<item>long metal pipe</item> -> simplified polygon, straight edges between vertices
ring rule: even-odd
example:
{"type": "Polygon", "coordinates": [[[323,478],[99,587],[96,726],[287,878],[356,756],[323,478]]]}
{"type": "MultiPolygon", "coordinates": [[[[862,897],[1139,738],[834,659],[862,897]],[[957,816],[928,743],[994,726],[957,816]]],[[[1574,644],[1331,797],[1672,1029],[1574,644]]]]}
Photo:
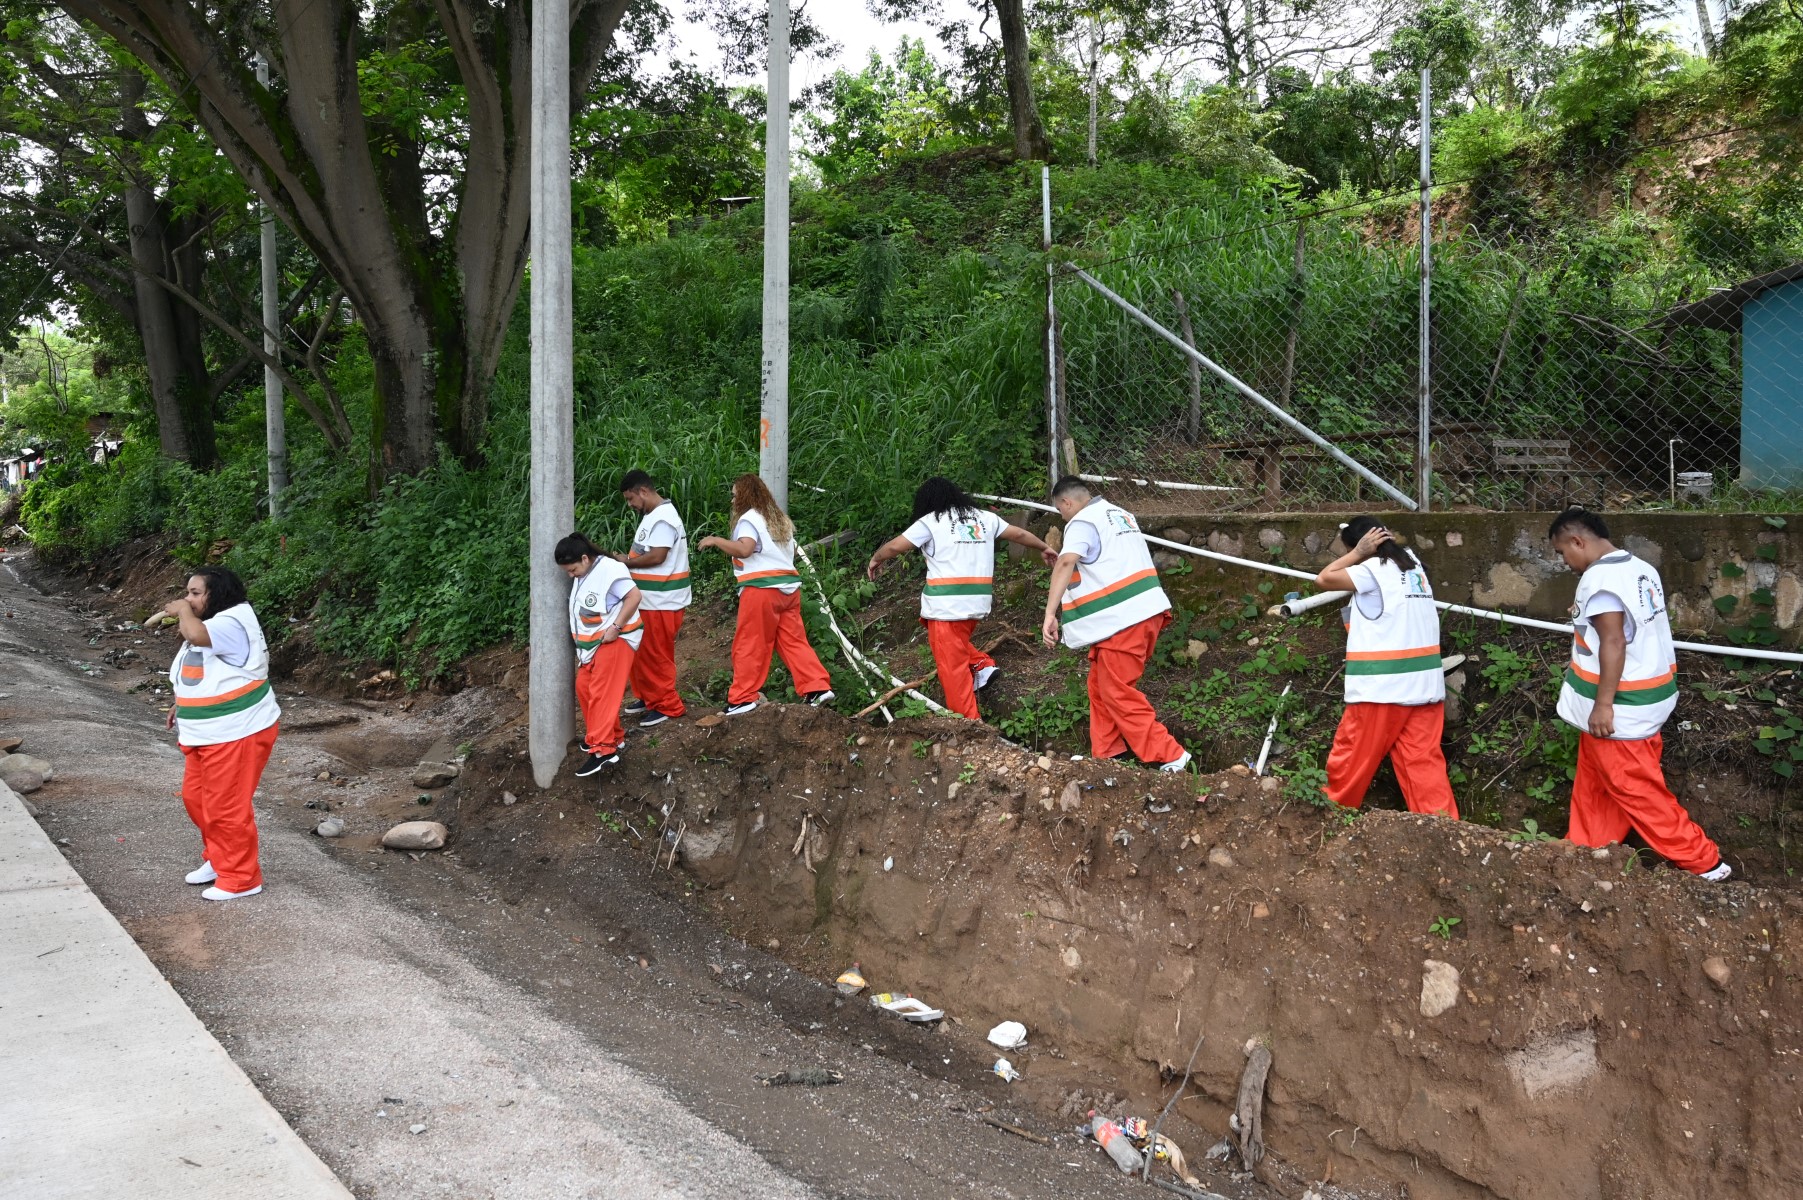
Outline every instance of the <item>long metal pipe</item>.
{"type": "Polygon", "coordinates": [[[1124,482],[1143,487],[1156,487],[1172,490],[1214,492],[1232,492],[1246,490],[1237,486],[1221,485],[1207,485],[1168,481],[1160,481],[1129,477],[1121,477],[1087,474],[1079,474],[1077,477],[1087,482],[1106,483],[1124,482]]]}
{"type": "Polygon", "coordinates": [[[1311,429],[1295,417],[1193,347],[1138,308],[1080,268],[1068,265],[1069,270],[1091,288],[1250,400],[1257,404],[1279,421],[1296,432],[1406,508],[1412,511],[1418,507],[1417,502],[1311,429]]]}
{"type": "MultiPolygon", "coordinates": [[[[1183,552],[1259,571],[1313,581],[1317,576],[1306,571],[1231,556],[1143,534],[1148,542],[1183,552]]],[[[1790,663],[1803,663],[1803,653],[1717,645],[1675,640],[1673,648],[1725,657],[1738,657],[1790,663]]],[[[1535,629],[1569,635],[1573,632],[1573,626],[1435,600],[1435,606],[1445,611],[1479,617],[1535,629]]],[[[971,493],[977,498],[1024,506],[1047,512],[1058,512],[1053,506],[1020,498],[978,493],[971,493]]],[[[1343,593],[1323,593],[1307,600],[1318,604],[1326,603],[1326,596],[1344,597],[1343,593]]]]}

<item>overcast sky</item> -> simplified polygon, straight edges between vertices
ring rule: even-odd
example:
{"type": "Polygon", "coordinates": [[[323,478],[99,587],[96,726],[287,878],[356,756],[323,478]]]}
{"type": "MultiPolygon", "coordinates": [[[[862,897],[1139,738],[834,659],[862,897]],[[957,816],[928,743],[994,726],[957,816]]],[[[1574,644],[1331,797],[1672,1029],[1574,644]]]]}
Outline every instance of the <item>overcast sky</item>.
{"type": "MultiPolygon", "coordinates": [[[[937,21],[884,24],[870,14],[864,0],[808,0],[808,15],[841,49],[830,61],[811,56],[795,63],[791,89],[796,93],[832,74],[837,69],[859,70],[864,66],[873,47],[890,58],[903,35],[923,39],[937,58],[943,53],[936,35],[937,21]]],[[[679,14],[674,30],[680,54],[716,70],[721,62],[714,34],[698,21],[685,20],[686,5],[671,5],[679,14]]],[[[976,6],[966,0],[941,0],[941,9],[947,18],[975,17],[976,6]]]]}

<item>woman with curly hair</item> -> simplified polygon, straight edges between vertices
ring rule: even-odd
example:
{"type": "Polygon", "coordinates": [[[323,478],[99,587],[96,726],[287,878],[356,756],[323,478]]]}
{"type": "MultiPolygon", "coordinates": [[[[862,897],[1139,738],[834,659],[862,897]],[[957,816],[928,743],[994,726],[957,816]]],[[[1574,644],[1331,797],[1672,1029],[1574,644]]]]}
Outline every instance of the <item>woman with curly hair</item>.
{"type": "Polygon", "coordinates": [[[698,542],[699,549],[717,549],[731,556],[739,591],[738,614],[733,646],[733,678],[725,714],[738,715],[755,710],[761,700],[761,690],[768,677],[773,651],[780,654],[791,675],[796,690],[815,708],[833,699],[830,677],[808,640],[800,606],[801,578],[795,567],[794,527],[761,478],[750,473],[739,476],[733,483],[732,539],[709,536],[698,542]]]}

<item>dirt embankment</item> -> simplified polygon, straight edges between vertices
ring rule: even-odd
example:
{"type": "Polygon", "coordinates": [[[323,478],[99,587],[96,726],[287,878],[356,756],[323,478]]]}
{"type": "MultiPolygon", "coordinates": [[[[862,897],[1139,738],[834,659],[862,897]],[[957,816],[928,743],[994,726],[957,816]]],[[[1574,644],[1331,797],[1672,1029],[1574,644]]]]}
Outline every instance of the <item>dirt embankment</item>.
{"type": "MultiPolygon", "coordinates": [[[[1283,797],[1270,782],[1238,774],[1174,778],[1102,764],[1038,758],[966,723],[922,719],[879,731],[797,706],[763,711],[710,730],[684,722],[637,741],[620,773],[597,786],[559,784],[559,799],[594,802],[593,816],[561,822],[543,805],[535,866],[549,876],[601,832],[647,846],[664,809],[697,902],[735,932],[827,980],[855,959],[876,989],[919,994],[977,1031],[1016,1018],[1032,1032],[1011,1097],[1054,1116],[1114,1091],[1133,1112],[1156,1112],[1201,1034],[1195,1089],[1167,1125],[1194,1158],[1224,1133],[1250,1040],[1264,1040],[1275,1056],[1264,1128],[1272,1150],[1260,1177],[1286,1195],[1324,1178],[1356,1195],[1564,1200],[1803,1195],[1803,1016],[1797,974],[1803,899],[1738,883],[1710,886],[1616,848],[1606,854],[1403,813],[1373,812],[1351,820],[1283,797]]],[[[459,852],[474,869],[506,870],[518,812],[498,800],[525,772],[511,735],[479,753],[464,781],[459,852]]]]}

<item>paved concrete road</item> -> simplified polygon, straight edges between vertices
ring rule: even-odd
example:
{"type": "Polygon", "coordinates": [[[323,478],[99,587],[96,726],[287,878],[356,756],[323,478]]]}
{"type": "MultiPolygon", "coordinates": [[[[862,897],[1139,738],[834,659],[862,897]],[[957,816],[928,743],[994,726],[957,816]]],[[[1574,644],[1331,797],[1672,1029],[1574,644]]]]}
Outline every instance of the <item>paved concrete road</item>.
{"type": "Polygon", "coordinates": [[[135,1200],[187,1200],[197,1194],[256,1196],[268,1200],[349,1200],[349,1194],[261,1095],[59,853],[10,788],[0,782],[0,1028],[0,1195],[47,1200],[130,1196],[135,1200]]]}
{"type": "MultiPolygon", "coordinates": [[[[281,882],[256,899],[209,905],[180,882],[199,856],[199,842],[176,800],[182,763],[152,708],[81,677],[73,656],[88,628],[61,601],[37,595],[0,572],[0,725],[56,764],[57,779],[34,797],[72,861],[159,964],[180,981],[183,995],[292,1124],[358,1197],[559,1198],[679,1196],[802,1197],[813,1193],[546,1012],[533,997],[471,964],[443,929],[395,907],[355,873],[273,819],[261,819],[265,875],[281,882]]],[[[0,1108],[0,1196],[20,1200],[67,1195],[134,1199],[161,1194],[131,1186],[104,1186],[114,1145],[61,1146],[65,1131],[13,1125],[14,1102],[31,1111],[38,1081],[48,1096],[69,1087],[70,1060],[15,1065],[9,1053],[0,1063],[8,1107],[0,1108]],[[47,1192],[33,1182],[61,1170],[86,1173],[93,1187],[47,1192]]],[[[128,1013],[106,1009],[95,1046],[161,1035],[147,1011],[125,1028],[128,1013]]],[[[266,1198],[310,1193],[208,1182],[209,1157],[199,1157],[188,1193],[266,1198]]],[[[196,1106],[221,1101],[209,1084],[197,1083],[196,1106]]],[[[0,1015],[9,1030],[25,1018],[9,1006],[0,1015]]],[[[50,946],[66,939],[42,914],[50,946]]],[[[70,995],[72,1009],[94,998],[70,995]]]]}

